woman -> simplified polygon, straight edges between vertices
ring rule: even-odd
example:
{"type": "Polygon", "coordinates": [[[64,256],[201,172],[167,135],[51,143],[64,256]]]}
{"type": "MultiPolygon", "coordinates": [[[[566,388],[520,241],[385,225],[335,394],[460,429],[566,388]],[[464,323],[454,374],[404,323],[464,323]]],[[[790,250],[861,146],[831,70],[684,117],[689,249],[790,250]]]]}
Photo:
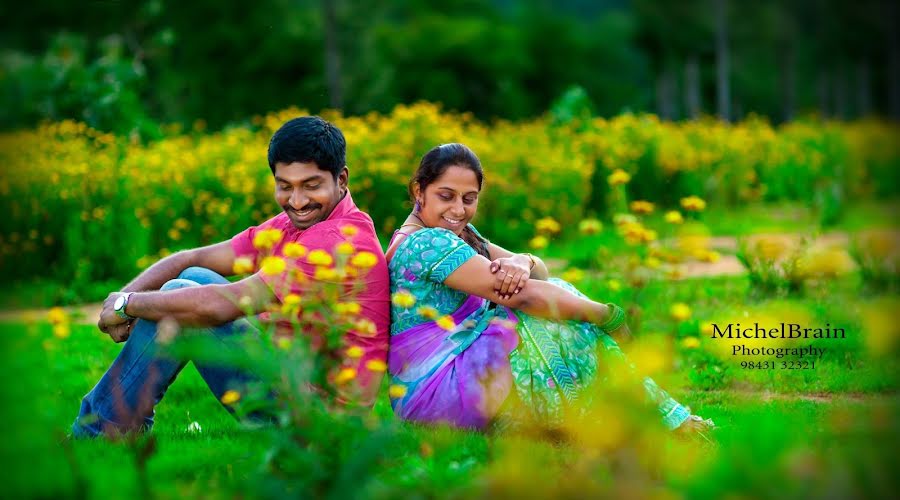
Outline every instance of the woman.
{"type": "MultiPolygon", "coordinates": [[[[561,422],[565,408],[578,399],[580,390],[593,380],[598,366],[598,350],[622,358],[621,350],[608,333],[630,336],[621,307],[594,302],[563,281],[551,278],[543,261],[529,254],[514,254],[485,240],[469,222],[476,212],[484,175],[479,160],[469,148],[460,144],[444,144],[426,153],[409,186],[416,207],[393,237],[387,252],[393,295],[389,368],[394,384],[405,387],[405,394],[395,393],[391,404],[400,418],[424,422],[445,422],[459,427],[484,428],[495,418],[509,397],[517,398],[541,421],[551,425],[561,422]]],[[[669,428],[703,429],[713,424],[692,415],[647,377],[643,384],[669,428]]]]}

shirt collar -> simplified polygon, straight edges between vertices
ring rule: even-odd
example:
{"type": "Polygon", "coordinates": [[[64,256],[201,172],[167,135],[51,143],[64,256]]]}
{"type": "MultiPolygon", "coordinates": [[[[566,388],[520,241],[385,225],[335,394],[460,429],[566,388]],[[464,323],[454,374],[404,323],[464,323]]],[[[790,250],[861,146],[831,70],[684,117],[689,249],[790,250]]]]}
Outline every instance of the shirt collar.
{"type": "Polygon", "coordinates": [[[342,218],[353,212],[358,211],[358,209],[353,200],[348,187],[346,194],[334,208],[325,221],[342,218]]]}

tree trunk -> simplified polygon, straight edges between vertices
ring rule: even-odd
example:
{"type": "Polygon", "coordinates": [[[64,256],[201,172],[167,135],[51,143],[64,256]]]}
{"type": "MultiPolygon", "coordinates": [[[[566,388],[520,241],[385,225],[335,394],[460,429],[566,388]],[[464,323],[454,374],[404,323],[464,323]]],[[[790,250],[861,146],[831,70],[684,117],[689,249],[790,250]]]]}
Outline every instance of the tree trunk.
{"type": "Polygon", "coordinates": [[[898,17],[898,11],[897,4],[892,1],[887,1],[888,15],[889,16],[887,33],[888,37],[888,92],[889,112],[891,117],[896,120],[900,120],[900,37],[898,17]]]}
{"type": "Polygon", "coordinates": [[[857,99],[856,107],[857,115],[861,117],[865,117],[871,114],[872,110],[871,73],[870,63],[867,60],[858,64],[856,72],[857,74],[856,80],[857,86],[857,99]]]}
{"type": "Polygon", "coordinates": [[[833,75],[833,81],[834,113],[836,117],[843,120],[847,118],[847,88],[846,73],[844,64],[840,64],[835,71],[833,75]]]}
{"type": "Polygon", "coordinates": [[[822,117],[829,117],[829,76],[827,72],[824,68],[820,67],[817,78],[816,90],[818,101],[818,107],[822,117]]]}
{"type": "Polygon", "coordinates": [[[730,120],[730,107],[731,101],[729,85],[729,55],[727,42],[728,38],[727,13],[727,0],[715,0],[716,28],[716,36],[715,47],[717,71],[717,111],[720,118],[726,121],[730,120]]]}
{"type": "Polygon", "coordinates": [[[657,113],[661,119],[668,120],[672,120],[676,118],[675,101],[675,78],[670,64],[666,64],[657,76],[656,89],[657,113]]]}
{"type": "Polygon", "coordinates": [[[693,119],[698,118],[701,112],[700,81],[698,58],[696,54],[691,54],[688,58],[685,65],[685,79],[684,88],[685,110],[688,116],[693,119]]]}
{"type": "Polygon", "coordinates": [[[796,106],[796,100],[795,55],[793,44],[789,42],[782,44],[779,57],[780,69],[780,82],[782,102],[782,121],[788,122],[794,119],[796,106]]]}
{"type": "Polygon", "coordinates": [[[325,59],[326,80],[329,96],[329,103],[331,108],[336,109],[343,109],[343,100],[340,75],[341,75],[341,62],[336,23],[335,4],[335,0],[322,0],[322,5],[324,17],[325,59]]]}

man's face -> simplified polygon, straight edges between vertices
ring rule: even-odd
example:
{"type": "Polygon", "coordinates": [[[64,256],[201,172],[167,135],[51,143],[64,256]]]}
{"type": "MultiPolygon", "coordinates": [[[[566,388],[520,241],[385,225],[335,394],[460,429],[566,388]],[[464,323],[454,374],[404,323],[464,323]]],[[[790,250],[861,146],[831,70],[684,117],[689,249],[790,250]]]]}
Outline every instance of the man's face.
{"type": "Polygon", "coordinates": [[[307,163],[295,162],[290,164],[282,163],[275,163],[275,199],[290,219],[293,225],[298,229],[303,230],[327,218],[346,192],[348,172],[344,167],[336,181],[330,172],[320,169],[316,163],[307,163]]]}

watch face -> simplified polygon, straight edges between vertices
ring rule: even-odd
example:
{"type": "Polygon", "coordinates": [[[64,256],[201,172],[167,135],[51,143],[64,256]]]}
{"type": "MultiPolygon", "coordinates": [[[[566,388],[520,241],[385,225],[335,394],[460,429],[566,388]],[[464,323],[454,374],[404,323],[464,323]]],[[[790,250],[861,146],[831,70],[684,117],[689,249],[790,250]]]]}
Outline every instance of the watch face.
{"type": "Polygon", "coordinates": [[[114,305],[114,310],[120,310],[124,307],[125,301],[125,296],[123,295],[124,296],[120,296],[115,300],[114,305]]]}

